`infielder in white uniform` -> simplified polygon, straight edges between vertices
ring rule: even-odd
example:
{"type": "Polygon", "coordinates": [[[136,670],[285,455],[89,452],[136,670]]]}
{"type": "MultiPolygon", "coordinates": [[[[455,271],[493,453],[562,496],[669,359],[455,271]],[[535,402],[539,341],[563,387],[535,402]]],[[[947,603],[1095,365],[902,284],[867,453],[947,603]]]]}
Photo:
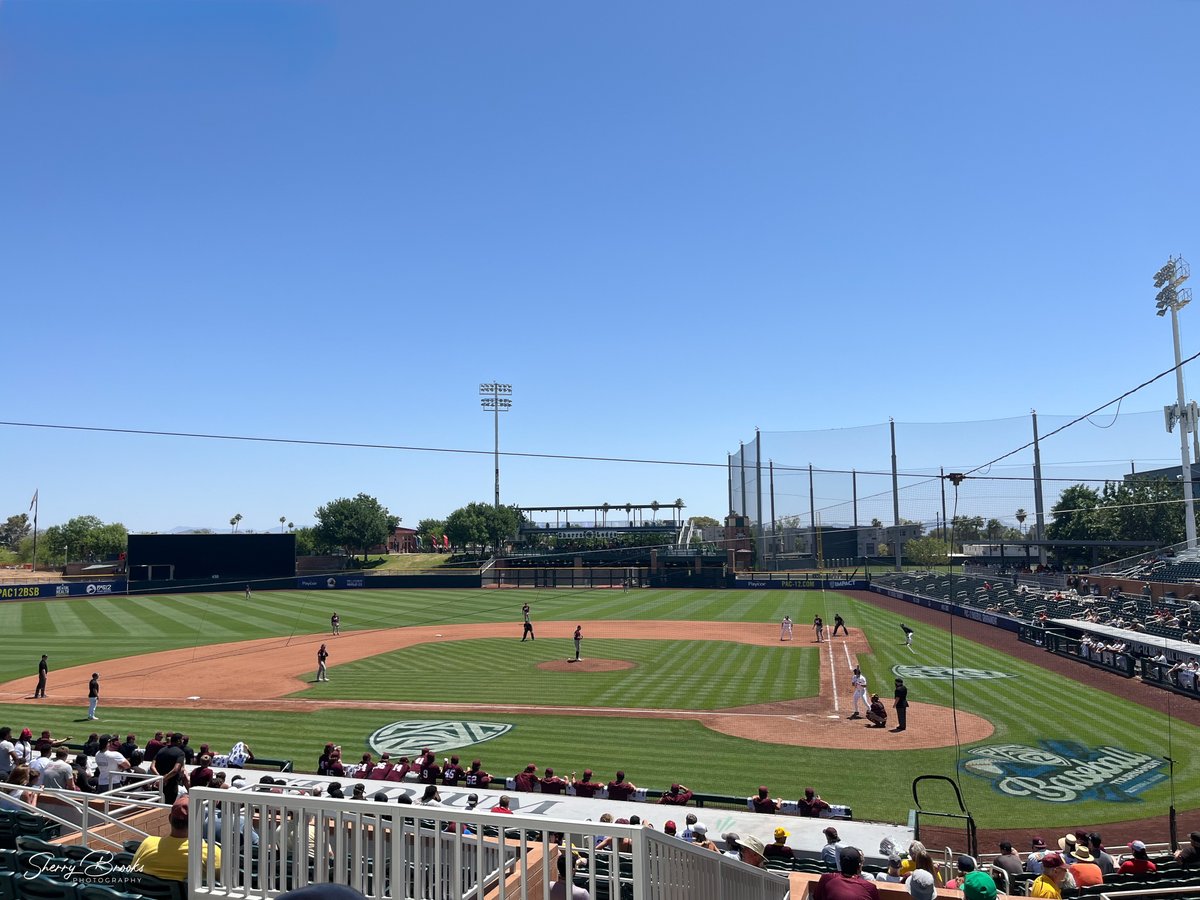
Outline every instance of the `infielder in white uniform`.
{"type": "Polygon", "coordinates": [[[788,641],[792,640],[793,634],[793,623],[789,616],[785,615],[781,623],[780,641],[788,641]]]}
{"type": "Polygon", "coordinates": [[[853,696],[853,703],[854,711],[850,718],[853,719],[859,719],[863,717],[859,710],[860,700],[865,710],[869,708],[867,701],[867,690],[868,680],[861,672],[860,667],[853,667],[853,676],[851,682],[854,689],[853,696]]]}

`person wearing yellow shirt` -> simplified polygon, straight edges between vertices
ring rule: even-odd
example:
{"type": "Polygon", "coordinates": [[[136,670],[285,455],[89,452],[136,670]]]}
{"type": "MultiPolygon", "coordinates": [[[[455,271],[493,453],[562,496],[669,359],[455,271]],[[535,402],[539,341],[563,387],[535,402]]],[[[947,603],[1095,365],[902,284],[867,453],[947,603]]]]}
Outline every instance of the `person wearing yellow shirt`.
{"type": "Polygon", "coordinates": [[[1061,855],[1056,852],[1049,852],[1042,859],[1042,873],[1031,883],[1029,896],[1037,898],[1050,898],[1050,900],[1059,900],[1063,897],[1062,884],[1068,872],[1061,855]]]}
{"type": "MultiPolygon", "coordinates": [[[[187,880],[189,848],[188,840],[189,802],[186,794],[174,803],[169,814],[171,830],[168,837],[147,837],[138,848],[131,864],[132,869],[166,880],[183,881],[187,880]]],[[[221,862],[220,847],[213,847],[214,864],[219,867],[221,862]]],[[[209,849],[206,843],[201,847],[202,859],[207,860],[209,849]]]]}

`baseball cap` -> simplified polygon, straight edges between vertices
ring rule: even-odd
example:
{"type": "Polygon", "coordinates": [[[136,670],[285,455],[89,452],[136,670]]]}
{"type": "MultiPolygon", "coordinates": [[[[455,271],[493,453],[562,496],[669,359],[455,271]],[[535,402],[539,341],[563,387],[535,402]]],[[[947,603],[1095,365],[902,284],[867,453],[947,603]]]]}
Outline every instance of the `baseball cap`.
{"type": "Polygon", "coordinates": [[[172,806],[169,815],[169,819],[174,823],[186,824],[189,819],[189,800],[186,795],[177,799],[172,806]]]}
{"type": "Polygon", "coordinates": [[[673,820],[667,820],[664,824],[664,831],[671,833],[675,833],[677,830],[677,823],[673,820]]]}
{"type": "Polygon", "coordinates": [[[957,860],[957,868],[963,872],[969,872],[976,869],[976,862],[971,856],[963,854],[959,856],[957,860]]]}
{"type": "Polygon", "coordinates": [[[671,786],[671,792],[678,793],[680,789],[680,783],[673,783],[671,786]]]}
{"type": "Polygon", "coordinates": [[[1010,841],[1005,840],[999,842],[999,848],[1001,852],[1006,854],[1012,851],[1013,847],[1010,841]]]}
{"type": "Polygon", "coordinates": [[[777,827],[774,831],[774,837],[776,841],[780,841],[790,836],[788,831],[782,827],[777,827]]]}
{"type": "Polygon", "coordinates": [[[1128,845],[1129,849],[1136,851],[1146,851],[1146,845],[1143,841],[1139,840],[1133,840],[1128,845]]]}
{"type": "Polygon", "coordinates": [[[1032,840],[1032,847],[1035,849],[1044,849],[1046,845],[1045,841],[1040,837],[1034,837],[1032,840]]]}
{"type": "Polygon", "coordinates": [[[805,787],[804,792],[805,796],[809,798],[813,797],[815,794],[815,790],[811,787],[805,787]]]}
{"type": "Polygon", "coordinates": [[[908,883],[910,895],[917,900],[934,900],[936,889],[933,875],[924,869],[915,869],[910,876],[908,883]]]}
{"type": "Polygon", "coordinates": [[[707,827],[704,823],[696,822],[691,827],[692,832],[706,837],[707,834],[707,827]]]}
{"type": "Polygon", "coordinates": [[[765,847],[760,839],[752,835],[748,835],[737,840],[738,846],[751,851],[761,856],[765,856],[765,847]]]}
{"type": "Polygon", "coordinates": [[[847,847],[840,850],[839,855],[839,867],[844,875],[848,870],[851,872],[855,871],[862,862],[862,856],[861,851],[854,847],[847,847]]]}
{"type": "Polygon", "coordinates": [[[996,886],[992,877],[982,872],[977,871],[970,877],[965,877],[959,888],[963,892],[964,900],[994,900],[997,895],[996,886]]]}
{"type": "Polygon", "coordinates": [[[1042,859],[1042,865],[1044,869],[1049,868],[1057,868],[1063,865],[1062,857],[1057,851],[1053,851],[1046,854],[1042,859]]]}
{"type": "Polygon", "coordinates": [[[32,738],[32,732],[30,728],[26,727],[21,732],[21,739],[25,739],[32,738]]]}
{"type": "Polygon", "coordinates": [[[823,834],[832,841],[836,842],[838,839],[838,834],[837,829],[832,826],[828,826],[823,830],[823,834]]]}

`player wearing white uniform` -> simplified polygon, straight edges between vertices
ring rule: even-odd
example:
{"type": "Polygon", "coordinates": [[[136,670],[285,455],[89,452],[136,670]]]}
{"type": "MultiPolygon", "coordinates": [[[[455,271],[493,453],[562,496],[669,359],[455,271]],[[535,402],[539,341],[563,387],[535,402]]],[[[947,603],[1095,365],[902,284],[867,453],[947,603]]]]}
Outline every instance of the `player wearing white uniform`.
{"type": "Polygon", "coordinates": [[[780,641],[792,640],[793,632],[793,623],[789,616],[785,615],[781,623],[780,641]]]}
{"type": "Polygon", "coordinates": [[[851,719],[859,719],[863,717],[859,710],[860,700],[865,708],[867,705],[867,687],[868,683],[867,679],[861,672],[860,667],[853,667],[853,676],[851,682],[854,689],[853,696],[853,704],[854,710],[851,719]]]}

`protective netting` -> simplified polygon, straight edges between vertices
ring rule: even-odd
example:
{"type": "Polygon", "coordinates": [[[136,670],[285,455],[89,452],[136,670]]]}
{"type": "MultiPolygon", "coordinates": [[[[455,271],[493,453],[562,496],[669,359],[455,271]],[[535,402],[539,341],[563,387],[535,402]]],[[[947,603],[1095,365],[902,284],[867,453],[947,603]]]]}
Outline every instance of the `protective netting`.
{"type": "MultiPolygon", "coordinates": [[[[810,431],[765,431],[761,433],[761,514],[759,508],[760,470],[757,464],[758,444],[753,436],[731,455],[731,508],[758,523],[811,527],[814,521],[825,527],[868,527],[873,521],[892,526],[894,513],[891,439],[889,422],[859,427],[810,431]]],[[[1036,515],[1032,416],[991,420],[935,423],[895,423],[897,469],[896,486],[900,519],[932,528],[945,519],[977,517],[1008,529],[1029,531],[1036,515]],[[956,488],[942,474],[963,473],[968,477],[956,488]]],[[[1180,462],[1178,434],[1167,434],[1161,411],[1097,415],[1072,424],[1072,416],[1038,415],[1044,510],[1047,516],[1063,490],[1078,483],[1101,490],[1106,482],[1159,469],[1176,469],[1167,476],[1175,481],[1180,462]]]]}

